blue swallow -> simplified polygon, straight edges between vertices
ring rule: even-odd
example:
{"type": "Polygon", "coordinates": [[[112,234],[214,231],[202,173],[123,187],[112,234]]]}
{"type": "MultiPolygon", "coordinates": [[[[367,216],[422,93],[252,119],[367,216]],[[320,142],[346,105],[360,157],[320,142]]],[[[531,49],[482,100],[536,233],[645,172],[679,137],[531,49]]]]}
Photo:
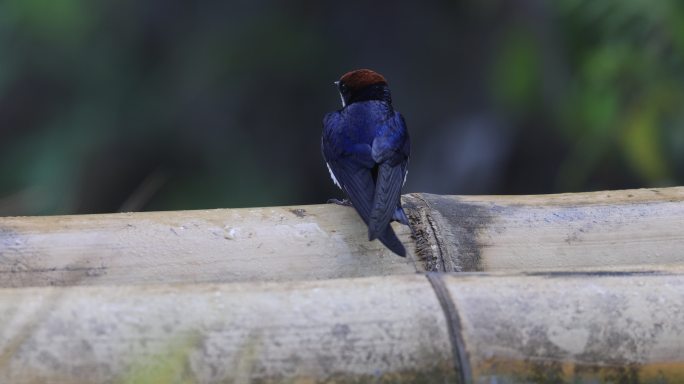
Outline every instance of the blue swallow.
{"type": "Polygon", "coordinates": [[[376,238],[397,255],[405,257],[407,252],[390,225],[390,221],[397,221],[408,226],[408,219],[401,205],[401,188],[405,182],[410,151],[410,140],[403,116],[393,108],[390,90],[387,82],[383,76],[371,70],[361,69],[345,73],[336,84],[343,104],[340,110],[326,114],[323,121],[322,152],[334,183],[343,190],[351,203],[368,227],[369,242],[376,238]]]}

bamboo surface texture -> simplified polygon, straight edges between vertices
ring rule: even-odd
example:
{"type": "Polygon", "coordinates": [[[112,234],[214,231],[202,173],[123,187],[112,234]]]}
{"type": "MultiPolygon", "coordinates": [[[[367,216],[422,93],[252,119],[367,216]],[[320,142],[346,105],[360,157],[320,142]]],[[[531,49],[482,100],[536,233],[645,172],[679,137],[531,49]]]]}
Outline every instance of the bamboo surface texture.
{"type": "Polygon", "coordinates": [[[413,193],[402,198],[412,226],[393,226],[409,252],[407,259],[395,256],[376,241],[368,243],[366,228],[352,208],[332,205],[66,216],[0,218],[0,383],[268,383],[371,382],[546,383],[684,383],[684,187],[534,196],[443,196],[413,193]]]}
{"type": "Polygon", "coordinates": [[[684,295],[684,275],[673,273],[581,274],[524,276],[451,275],[407,275],[304,282],[74,287],[45,287],[0,290],[0,314],[2,350],[0,357],[0,383],[186,382],[190,383],[291,382],[300,383],[345,382],[564,383],[684,383],[684,295]]]}
{"type": "Polygon", "coordinates": [[[667,188],[534,196],[442,196],[426,194],[404,195],[404,203],[412,224],[412,230],[404,226],[393,224],[409,253],[407,259],[396,257],[376,241],[368,242],[366,228],[352,208],[333,205],[318,205],[285,207],[38,217],[0,217],[0,287],[63,285],[137,284],[258,281],[289,281],[404,274],[431,271],[508,271],[650,270],[684,264],[684,188],[667,188]]]}
{"type": "Polygon", "coordinates": [[[421,234],[418,239],[418,254],[429,270],[442,271],[552,271],[621,269],[649,269],[655,265],[680,265],[684,263],[684,187],[523,196],[443,196],[427,194],[408,195],[405,200],[421,234]]]}

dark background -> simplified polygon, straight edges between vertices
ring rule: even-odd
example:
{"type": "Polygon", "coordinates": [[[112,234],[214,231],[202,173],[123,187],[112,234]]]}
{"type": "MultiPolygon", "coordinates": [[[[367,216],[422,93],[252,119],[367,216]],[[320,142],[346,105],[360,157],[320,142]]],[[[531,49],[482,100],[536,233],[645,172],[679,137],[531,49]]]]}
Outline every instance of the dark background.
{"type": "Polygon", "coordinates": [[[121,210],[161,210],[321,203],[340,194],[331,182],[320,154],[321,117],[340,106],[333,81],[350,69],[369,67],[387,76],[397,108],[405,115],[414,145],[406,191],[448,194],[523,194],[676,185],[684,181],[684,4],[675,0],[541,0],[401,2],[242,1],[114,0],[5,0],[0,3],[0,215],[114,212],[121,210]]]}

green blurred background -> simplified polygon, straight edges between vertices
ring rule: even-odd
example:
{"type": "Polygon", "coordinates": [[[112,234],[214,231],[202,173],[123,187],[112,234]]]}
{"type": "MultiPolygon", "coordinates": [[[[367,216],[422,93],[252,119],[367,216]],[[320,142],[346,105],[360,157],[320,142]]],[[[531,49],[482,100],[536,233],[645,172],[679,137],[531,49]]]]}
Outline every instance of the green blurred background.
{"type": "Polygon", "coordinates": [[[122,210],[162,210],[320,203],[340,194],[330,181],[320,154],[321,117],[340,105],[332,82],[349,69],[368,67],[388,77],[396,106],[406,117],[414,145],[406,191],[454,194],[522,194],[676,185],[684,180],[684,4],[675,0],[516,0],[331,2],[303,1],[58,0],[5,0],[0,3],[0,215],[115,212],[122,210]]]}

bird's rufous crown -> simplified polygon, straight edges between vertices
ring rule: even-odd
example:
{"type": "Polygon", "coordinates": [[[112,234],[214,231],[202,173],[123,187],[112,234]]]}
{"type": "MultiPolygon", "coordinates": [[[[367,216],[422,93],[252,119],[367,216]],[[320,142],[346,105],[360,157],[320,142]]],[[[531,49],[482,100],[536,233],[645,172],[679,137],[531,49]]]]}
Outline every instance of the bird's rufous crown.
{"type": "Polygon", "coordinates": [[[387,84],[387,82],[383,76],[371,70],[367,69],[360,69],[352,71],[346,73],[340,78],[340,82],[343,82],[348,88],[353,89],[361,89],[367,86],[375,84],[387,84]]]}

